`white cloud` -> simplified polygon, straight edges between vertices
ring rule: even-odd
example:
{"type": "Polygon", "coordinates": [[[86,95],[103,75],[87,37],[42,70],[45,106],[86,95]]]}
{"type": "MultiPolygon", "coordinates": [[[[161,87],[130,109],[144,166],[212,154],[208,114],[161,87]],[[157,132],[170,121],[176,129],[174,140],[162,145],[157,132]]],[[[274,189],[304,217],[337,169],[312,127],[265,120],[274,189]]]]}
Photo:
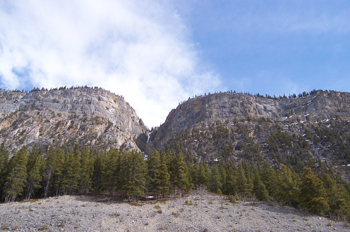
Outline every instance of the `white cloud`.
{"type": "Polygon", "coordinates": [[[180,17],[171,6],[151,1],[140,3],[140,1],[117,1],[113,0],[89,1],[72,0],[56,1],[21,0],[17,1],[7,1],[0,3],[0,77],[3,88],[18,89],[26,88],[23,83],[29,82],[31,86],[51,88],[61,86],[82,85],[99,86],[121,95],[135,108],[138,114],[148,126],[156,126],[163,122],[169,111],[181,101],[191,96],[215,89],[219,84],[219,80],[216,74],[201,67],[201,62],[196,51],[190,44],[188,32],[180,17]],[[24,69],[28,71],[25,75],[16,75],[12,69],[24,69]]]}

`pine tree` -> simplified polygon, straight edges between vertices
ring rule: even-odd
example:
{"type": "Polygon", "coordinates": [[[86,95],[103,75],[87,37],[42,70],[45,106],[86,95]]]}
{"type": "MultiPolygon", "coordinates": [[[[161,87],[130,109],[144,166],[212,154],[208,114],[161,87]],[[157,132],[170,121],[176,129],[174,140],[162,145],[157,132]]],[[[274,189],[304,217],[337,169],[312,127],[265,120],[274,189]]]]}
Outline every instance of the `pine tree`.
{"type": "Polygon", "coordinates": [[[177,170],[177,160],[174,152],[170,150],[167,150],[166,152],[167,162],[167,166],[169,171],[170,177],[170,184],[175,195],[176,186],[178,181],[177,170]]]}
{"type": "Polygon", "coordinates": [[[277,195],[278,185],[278,181],[277,177],[276,172],[272,167],[270,163],[267,162],[264,166],[260,175],[261,179],[265,186],[268,191],[270,197],[274,197],[277,195]]]}
{"type": "Polygon", "coordinates": [[[226,170],[227,166],[224,162],[220,161],[219,165],[218,169],[219,167],[220,179],[219,177],[221,188],[220,186],[220,191],[219,191],[220,193],[227,192],[226,188],[226,184],[225,186],[227,179],[227,172],[226,170]]]}
{"type": "Polygon", "coordinates": [[[261,181],[260,176],[257,170],[255,171],[254,180],[254,193],[258,200],[260,201],[264,201],[268,200],[269,196],[268,197],[268,192],[263,182],[261,181]]]}
{"type": "Polygon", "coordinates": [[[326,193],[326,192],[323,186],[323,182],[315,175],[311,169],[312,168],[307,168],[305,167],[303,172],[302,181],[300,188],[299,200],[302,206],[303,206],[310,210],[311,212],[316,213],[324,213],[328,211],[329,210],[329,206],[327,202],[326,193]]]}
{"type": "Polygon", "coordinates": [[[199,167],[198,179],[198,183],[199,187],[200,188],[208,186],[209,180],[209,169],[207,165],[208,164],[205,164],[203,160],[202,160],[199,167]]]}
{"type": "Polygon", "coordinates": [[[190,187],[189,176],[189,175],[186,163],[183,156],[183,153],[180,151],[176,158],[177,174],[177,186],[180,190],[180,198],[182,197],[183,193],[183,191],[188,191],[190,187]]]}
{"type": "Polygon", "coordinates": [[[338,184],[336,187],[336,190],[334,198],[337,200],[333,203],[335,203],[334,208],[332,211],[338,215],[339,217],[344,218],[344,217],[349,219],[350,217],[350,195],[348,191],[346,190],[344,186],[338,184]]]}
{"type": "Polygon", "coordinates": [[[65,152],[61,149],[56,149],[53,151],[55,154],[54,167],[52,171],[52,184],[54,193],[56,196],[64,193],[64,189],[62,189],[62,182],[64,177],[63,177],[65,166],[65,152]]]}
{"type": "Polygon", "coordinates": [[[169,183],[170,177],[170,175],[169,175],[166,163],[165,155],[161,155],[161,161],[159,170],[159,174],[157,180],[157,191],[159,191],[163,196],[163,198],[165,194],[169,192],[170,182],[169,183]]]}
{"type": "Polygon", "coordinates": [[[284,204],[286,204],[292,206],[296,206],[298,202],[299,182],[298,176],[292,171],[293,170],[285,165],[278,171],[277,177],[278,179],[278,189],[276,195],[277,200],[284,204]]]}
{"type": "Polygon", "coordinates": [[[242,163],[240,163],[238,170],[237,180],[236,181],[236,185],[237,193],[245,196],[247,192],[247,178],[246,178],[244,169],[242,163]]]}
{"type": "Polygon", "coordinates": [[[42,187],[41,183],[42,181],[42,173],[44,162],[43,158],[42,158],[40,149],[35,146],[34,146],[28,157],[27,166],[27,179],[25,193],[26,191],[26,199],[29,200],[35,193],[38,189],[42,187]]]}
{"type": "Polygon", "coordinates": [[[245,191],[246,196],[251,197],[253,196],[254,182],[254,174],[252,170],[252,166],[250,165],[249,165],[243,161],[243,166],[245,170],[245,173],[247,180],[245,191]]]}
{"type": "Polygon", "coordinates": [[[91,189],[92,182],[91,180],[93,172],[93,160],[87,148],[88,147],[84,147],[82,152],[80,161],[81,171],[79,181],[79,192],[82,193],[88,193],[91,189]]]}
{"type": "Polygon", "coordinates": [[[130,201],[130,197],[132,197],[137,200],[139,196],[143,195],[146,188],[147,165],[142,154],[133,150],[128,154],[122,155],[126,157],[126,161],[122,168],[122,172],[126,175],[124,175],[123,188],[122,188],[124,193],[129,199],[130,201]]]}
{"type": "Polygon", "coordinates": [[[198,178],[199,172],[199,166],[196,164],[192,164],[189,168],[190,174],[191,183],[197,190],[199,186],[198,178]]]}
{"type": "Polygon", "coordinates": [[[24,146],[10,159],[9,164],[9,169],[4,188],[5,202],[13,202],[16,198],[16,197],[21,195],[25,186],[27,175],[26,169],[27,159],[27,148],[24,146]]]}
{"type": "Polygon", "coordinates": [[[222,187],[220,178],[220,174],[218,168],[216,164],[213,164],[211,169],[210,178],[210,191],[216,193],[220,193],[221,195],[221,187],[222,187]]]}
{"type": "Polygon", "coordinates": [[[225,185],[226,190],[225,194],[230,195],[235,195],[236,193],[237,172],[237,168],[235,167],[234,163],[230,163],[232,164],[228,165],[227,169],[226,186],[225,185]]]}
{"type": "Polygon", "coordinates": [[[49,191],[51,184],[52,179],[55,166],[56,156],[56,149],[54,149],[50,151],[45,161],[45,164],[43,172],[43,182],[44,192],[43,197],[46,198],[49,192],[49,191]]]}
{"type": "Polygon", "coordinates": [[[148,156],[148,160],[147,161],[148,166],[147,185],[148,191],[153,192],[156,196],[157,194],[158,181],[160,169],[160,156],[159,152],[155,149],[153,149],[152,153],[148,156]]]}
{"type": "Polygon", "coordinates": [[[5,181],[6,179],[6,175],[8,167],[8,159],[9,155],[8,152],[4,146],[4,144],[3,142],[0,148],[0,199],[1,201],[2,197],[5,181]]]}
{"type": "Polygon", "coordinates": [[[79,188],[79,181],[81,170],[80,156],[80,152],[76,146],[74,153],[73,154],[67,153],[66,155],[64,168],[63,172],[62,187],[64,194],[72,194],[76,192],[79,188]]]}
{"type": "Polygon", "coordinates": [[[92,178],[93,184],[93,193],[97,193],[101,190],[102,184],[102,178],[103,168],[102,159],[101,155],[98,155],[94,158],[93,163],[94,167],[93,168],[93,174],[92,178]]]}
{"type": "Polygon", "coordinates": [[[121,152],[123,151],[113,148],[111,148],[107,153],[102,161],[101,166],[101,188],[105,190],[108,190],[111,195],[112,195],[115,190],[120,190],[121,188],[121,183],[120,185],[121,180],[125,177],[126,173],[120,170],[122,169],[121,164],[123,164],[123,165],[127,162],[126,158],[126,152],[121,152]]]}

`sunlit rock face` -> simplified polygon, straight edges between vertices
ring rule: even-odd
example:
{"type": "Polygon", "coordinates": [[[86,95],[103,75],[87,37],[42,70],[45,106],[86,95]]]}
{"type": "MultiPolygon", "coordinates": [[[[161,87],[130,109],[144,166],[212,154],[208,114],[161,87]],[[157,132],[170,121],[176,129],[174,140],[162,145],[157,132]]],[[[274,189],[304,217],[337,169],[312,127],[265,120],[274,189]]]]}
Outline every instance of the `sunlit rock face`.
{"type": "Polygon", "coordinates": [[[299,97],[272,98],[254,96],[254,95],[231,92],[218,93],[205,95],[189,99],[181,104],[170,112],[164,124],[159,127],[151,136],[151,144],[159,150],[172,138],[174,134],[184,129],[187,129],[199,123],[205,121],[207,125],[217,121],[223,122],[227,120],[247,118],[259,118],[263,117],[278,121],[287,121],[291,118],[296,118],[303,119],[307,118],[314,121],[326,119],[336,114],[346,118],[350,116],[350,94],[345,92],[325,91],[313,91],[312,95],[307,95],[299,97]]]}
{"type": "Polygon", "coordinates": [[[63,88],[51,90],[38,90],[27,93],[25,92],[0,90],[0,143],[4,142],[5,146],[10,150],[17,150],[23,145],[31,146],[37,144],[44,146],[57,145],[70,145],[75,144],[89,146],[93,146],[107,151],[111,147],[140,150],[146,142],[147,138],[146,134],[147,130],[141,119],[137,116],[135,111],[122,97],[99,88],[82,88],[63,88]]]}

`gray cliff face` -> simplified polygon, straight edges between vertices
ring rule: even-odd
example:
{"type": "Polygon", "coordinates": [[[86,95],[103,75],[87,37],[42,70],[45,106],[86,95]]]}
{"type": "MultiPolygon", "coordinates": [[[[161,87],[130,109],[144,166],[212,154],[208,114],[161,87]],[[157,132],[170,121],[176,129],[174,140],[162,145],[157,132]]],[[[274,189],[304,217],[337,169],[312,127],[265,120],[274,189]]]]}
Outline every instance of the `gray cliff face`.
{"type": "Polygon", "coordinates": [[[32,145],[36,143],[43,145],[70,143],[77,143],[81,145],[94,146],[99,146],[103,149],[107,149],[110,147],[122,147],[128,149],[138,149],[143,146],[147,138],[145,134],[147,130],[141,119],[136,114],[135,110],[121,97],[102,89],[94,88],[83,88],[67,89],[61,88],[60,90],[40,91],[35,91],[28,93],[0,90],[0,142],[4,142],[7,148],[17,150],[23,145],[32,145]]]}
{"type": "Polygon", "coordinates": [[[314,94],[299,98],[287,98],[277,99],[258,97],[252,95],[228,92],[224,93],[211,94],[194,98],[187,101],[181,104],[170,112],[164,124],[153,133],[151,137],[151,144],[158,149],[162,149],[165,143],[170,140],[175,133],[188,128],[202,121],[210,122],[213,121],[222,121],[235,118],[237,119],[250,117],[255,118],[263,117],[282,121],[287,119],[287,117],[293,116],[302,118],[306,116],[310,119],[320,120],[328,118],[336,113],[341,116],[350,117],[350,93],[346,93],[322,91],[317,91],[314,94]]]}

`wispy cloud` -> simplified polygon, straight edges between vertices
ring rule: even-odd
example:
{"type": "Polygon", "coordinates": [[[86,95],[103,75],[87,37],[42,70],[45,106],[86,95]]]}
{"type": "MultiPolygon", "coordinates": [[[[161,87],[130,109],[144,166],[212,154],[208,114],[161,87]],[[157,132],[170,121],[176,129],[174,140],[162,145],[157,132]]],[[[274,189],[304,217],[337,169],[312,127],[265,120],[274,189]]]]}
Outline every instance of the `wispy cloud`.
{"type": "Polygon", "coordinates": [[[133,1],[117,1],[113,0],[91,1],[68,0],[58,1],[19,0],[2,2],[0,6],[0,74],[2,88],[15,89],[25,89],[33,86],[50,88],[60,86],[82,85],[99,86],[121,95],[135,108],[139,116],[145,121],[146,125],[155,126],[164,121],[167,114],[179,102],[191,96],[215,89],[219,84],[219,79],[216,73],[203,67],[196,50],[191,44],[186,27],[182,22],[180,16],[174,12],[171,6],[151,1],[144,3],[133,1]]]}

